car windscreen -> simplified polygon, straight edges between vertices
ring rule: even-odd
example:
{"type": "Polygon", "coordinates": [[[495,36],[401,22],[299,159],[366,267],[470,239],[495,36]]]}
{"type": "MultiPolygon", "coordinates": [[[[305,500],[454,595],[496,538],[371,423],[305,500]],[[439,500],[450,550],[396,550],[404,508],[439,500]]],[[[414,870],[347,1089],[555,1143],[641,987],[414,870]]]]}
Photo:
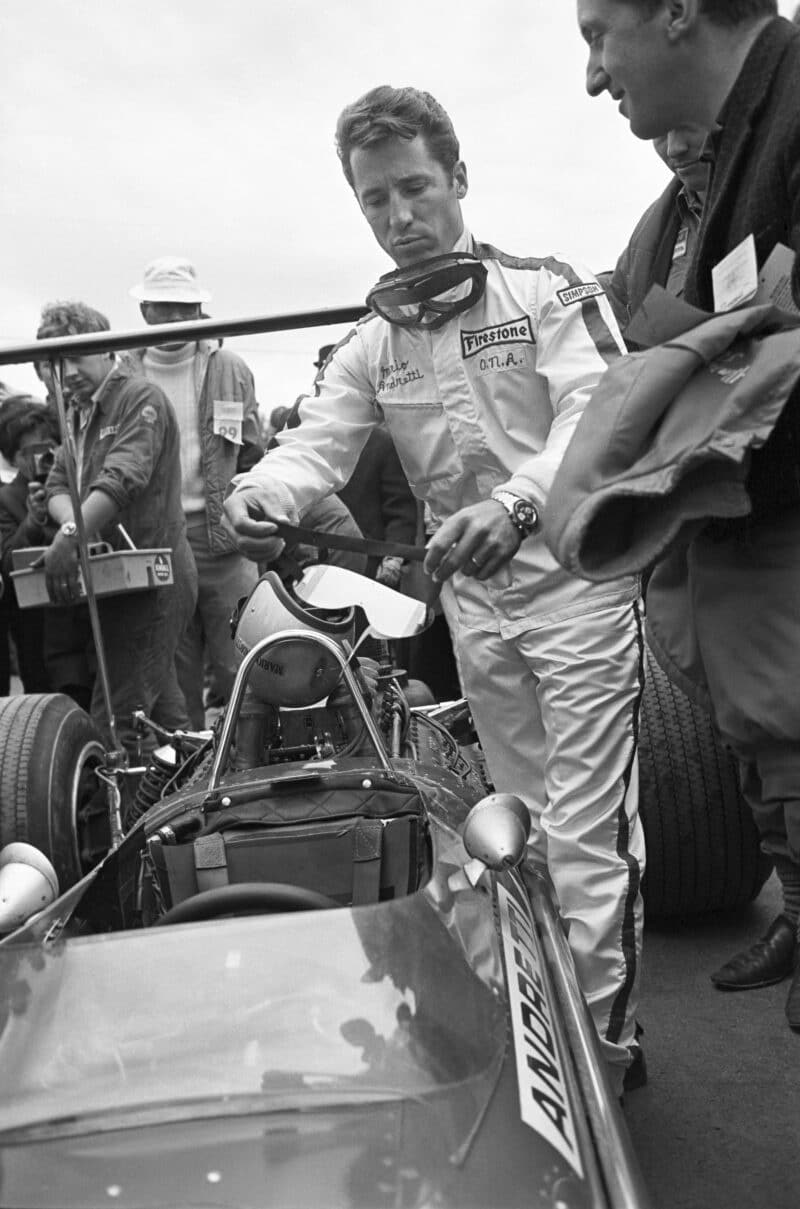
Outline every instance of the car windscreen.
{"type": "Polygon", "coordinates": [[[137,1119],[167,1119],[227,1112],[272,1111],[453,1092],[453,1146],[461,1144],[484,1110],[502,1065],[506,1036],[506,1014],[501,962],[492,918],[491,895],[457,895],[438,908],[429,891],[371,907],[254,916],[68,940],[53,946],[0,948],[0,1065],[4,1090],[0,1103],[0,1131],[69,1132],[119,1127],[137,1119]]]}

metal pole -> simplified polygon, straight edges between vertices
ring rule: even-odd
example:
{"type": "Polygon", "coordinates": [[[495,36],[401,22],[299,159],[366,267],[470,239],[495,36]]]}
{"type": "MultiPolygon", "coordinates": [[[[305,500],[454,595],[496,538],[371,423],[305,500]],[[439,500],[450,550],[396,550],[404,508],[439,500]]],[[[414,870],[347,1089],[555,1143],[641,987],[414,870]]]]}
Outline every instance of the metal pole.
{"type": "Polygon", "coordinates": [[[79,558],[97,660],[97,672],[101,687],[112,743],[111,755],[115,763],[124,764],[124,754],[119,746],[111,698],[109,679],[96,596],[93,586],[89,561],[87,535],[81,507],[80,489],[77,477],[77,460],[74,434],[68,421],[63,395],[63,361],[59,358],[52,358],[50,362],[52,380],[62,437],[64,463],[74,518],[77,529],[79,558]]]}
{"type": "Polygon", "coordinates": [[[362,305],[269,316],[245,317],[225,320],[209,319],[148,326],[142,329],[113,332],[88,333],[66,337],[56,337],[20,344],[0,346],[0,365],[40,361],[56,356],[80,356],[132,348],[151,347],[170,342],[184,342],[209,338],[267,333],[318,326],[352,323],[370,312],[362,305]]]}

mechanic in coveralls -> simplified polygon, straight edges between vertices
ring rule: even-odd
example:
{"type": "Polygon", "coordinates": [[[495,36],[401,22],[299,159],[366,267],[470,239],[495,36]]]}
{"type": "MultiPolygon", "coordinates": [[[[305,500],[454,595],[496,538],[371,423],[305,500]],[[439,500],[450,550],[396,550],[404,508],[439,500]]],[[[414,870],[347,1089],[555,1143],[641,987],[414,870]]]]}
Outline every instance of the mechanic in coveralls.
{"type": "Polygon", "coordinates": [[[618,1092],[637,1050],[634,1021],[641,954],[643,839],[639,818],[636,749],[642,666],[638,583],[633,578],[599,586],[575,579],[557,565],[538,533],[538,516],[567,443],[599,377],[624,349],[608,302],[591,274],[559,258],[517,259],[476,241],[464,226],[461,204],[469,183],[452,123],[443,108],[426,92],[381,86],[346,108],[337,122],[337,146],[345,175],[378,242],[398,267],[370,292],[373,311],[339,344],[300,406],[300,426],[280,433],[275,447],[250,472],[235,479],[225,509],[242,551],[257,560],[273,557],[280,544],[269,521],[253,519],[253,513],[295,524],[311,502],[345,485],[373,427],[384,417],[414,494],[427,504],[440,526],[428,545],[425,568],[442,586],[442,602],[457,650],[463,683],[496,789],[517,793],[534,816],[529,863],[550,872],[582,985],[618,1092]]]}

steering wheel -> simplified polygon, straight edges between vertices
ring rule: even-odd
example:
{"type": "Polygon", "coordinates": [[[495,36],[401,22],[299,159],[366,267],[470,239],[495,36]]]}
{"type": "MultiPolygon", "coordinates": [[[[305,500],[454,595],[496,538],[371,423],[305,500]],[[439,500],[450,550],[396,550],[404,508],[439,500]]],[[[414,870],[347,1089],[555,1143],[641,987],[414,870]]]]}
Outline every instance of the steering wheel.
{"type": "Polygon", "coordinates": [[[155,926],[207,920],[227,915],[299,911],[336,908],[342,905],[329,896],[301,886],[279,883],[248,882],[220,886],[200,893],[182,901],[171,908],[155,922],[155,926]]]}

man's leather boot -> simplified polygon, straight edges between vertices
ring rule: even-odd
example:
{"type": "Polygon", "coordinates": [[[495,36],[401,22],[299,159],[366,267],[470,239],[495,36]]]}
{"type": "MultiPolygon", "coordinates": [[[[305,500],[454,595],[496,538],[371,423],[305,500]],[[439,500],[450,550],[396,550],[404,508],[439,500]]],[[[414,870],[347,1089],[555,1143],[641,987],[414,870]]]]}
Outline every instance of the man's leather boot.
{"type": "MultiPolygon", "coordinates": [[[[785,915],[779,915],[764,937],[747,949],[738,954],[711,975],[711,980],[719,989],[732,990],[754,989],[778,983],[791,974],[794,967],[796,945],[795,926],[785,915]]],[[[800,1011],[800,986],[798,986],[798,1011],[800,1011]]]]}

